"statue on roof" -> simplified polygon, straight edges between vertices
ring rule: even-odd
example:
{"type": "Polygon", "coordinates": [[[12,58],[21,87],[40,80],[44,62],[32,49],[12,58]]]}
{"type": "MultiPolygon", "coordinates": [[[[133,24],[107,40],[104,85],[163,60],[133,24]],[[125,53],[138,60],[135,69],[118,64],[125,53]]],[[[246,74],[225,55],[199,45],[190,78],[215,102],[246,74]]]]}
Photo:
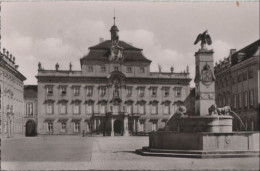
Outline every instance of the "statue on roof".
{"type": "Polygon", "coordinates": [[[195,46],[200,40],[201,42],[201,49],[206,49],[206,44],[211,45],[212,43],[212,41],[210,35],[206,32],[209,32],[207,30],[201,34],[198,35],[196,41],[194,42],[195,46]]]}

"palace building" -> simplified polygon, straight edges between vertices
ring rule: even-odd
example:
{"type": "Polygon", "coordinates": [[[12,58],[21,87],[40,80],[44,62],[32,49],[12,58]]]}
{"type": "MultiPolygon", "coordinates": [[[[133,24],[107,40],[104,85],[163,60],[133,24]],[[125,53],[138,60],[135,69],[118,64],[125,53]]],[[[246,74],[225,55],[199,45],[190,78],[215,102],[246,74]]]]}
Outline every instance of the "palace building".
{"type": "Polygon", "coordinates": [[[110,28],[111,36],[110,40],[103,40],[98,44],[89,48],[89,53],[80,59],[81,71],[73,71],[71,63],[68,70],[60,70],[57,63],[54,70],[47,70],[43,69],[42,64],[38,64],[38,73],[36,77],[38,80],[38,109],[37,114],[38,116],[37,131],[39,135],[54,134],[100,134],[111,136],[118,135],[136,135],[145,134],[151,131],[155,131],[164,126],[165,122],[175,111],[178,105],[185,104],[190,92],[190,79],[188,68],[186,72],[175,73],[173,67],[167,72],[150,72],[150,65],[152,61],[145,57],[141,49],[133,46],[123,41],[119,40],[119,29],[115,24],[110,28]]]}
{"type": "MultiPolygon", "coordinates": [[[[258,40],[238,51],[235,49],[231,49],[229,56],[215,65],[216,87],[216,102],[218,107],[227,106],[231,106],[231,109],[239,115],[248,131],[259,131],[259,122],[260,92],[260,67],[260,40],[258,40]]],[[[233,124],[233,131],[239,131],[243,130],[242,125],[239,120],[235,118],[233,124]]]]}
{"type": "Polygon", "coordinates": [[[18,70],[18,65],[15,64],[15,57],[11,54],[4,48],[0,56],[0,88],[1,100],[0,104],[1,124],[1,133],[3,137],[7,137],[9,138],[19,136],[23,136],[23,118],[24,114],[23,109],[24,100],[23,95],[24,94],[23,89],[23,83],[26,79],[18,70]]]}

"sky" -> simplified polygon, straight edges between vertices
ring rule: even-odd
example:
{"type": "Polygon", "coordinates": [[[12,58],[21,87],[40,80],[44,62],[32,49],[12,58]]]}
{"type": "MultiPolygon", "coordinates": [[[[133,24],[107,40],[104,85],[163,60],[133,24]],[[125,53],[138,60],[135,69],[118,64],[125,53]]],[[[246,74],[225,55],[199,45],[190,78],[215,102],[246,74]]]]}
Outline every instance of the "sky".
{"type": "MultiPolygon", "coordinates": [[[[23,83],[28,84],[37,84],[37,80],[35,77],[37,74],[38,62],[41,62],[44,69],[54,69],[57,62],[60,64],[60,69],[68,70],[70,61],[73,66],[72,70],[80,70],[80,63],[79,59],[89,52],[88,48],[99,43],[99,38],[110,39],[110,29],[113,24],[114,10],[115,8],[116,24],[119,29],[119,39],[131,44],[136,47],[143,49],[143,53],[148,59],[152,60],[151,67],[151,71],[158,72],[158,64],[162,66],[162,72],[170,72],[170,67],[173,66],[175,72],[181,72],[185,70],[187,65],[189,65],[191,78],[194,79],[195,67],[195,59],[194,54],[199,48],[199,44],[193,45],[197,35],[207,30],[211,37],[213,42],[208,48],[214,50],[214,60],[218,61],[228,56],[230,48],[238,50],[259,39],[259,2],[240,2],[239,6],[234,2],[125,2],[115,1],[106,2],[102,1],[96,2],[79,1],[55,2],[2,2],[1,5],[1,50],[5,48],[16,57],[16,62],[19,66],[19,71],[28,79],[23,83]]],[[[194,87],[193,79],[190,85],[194,87]]]]}

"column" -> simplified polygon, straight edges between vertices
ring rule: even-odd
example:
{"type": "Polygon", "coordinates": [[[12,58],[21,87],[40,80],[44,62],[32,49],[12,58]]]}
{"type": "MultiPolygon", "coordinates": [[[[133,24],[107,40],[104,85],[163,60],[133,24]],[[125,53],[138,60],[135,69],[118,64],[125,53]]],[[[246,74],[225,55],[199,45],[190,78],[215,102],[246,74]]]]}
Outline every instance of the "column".
{"type": "Polygon", "coordinates": [[[89,131],[89,124],[90,123],[86,122],[86,133],[90,132],[89,131]]]}
{"type": "Polygon", "coordinates": [[[138,118],[137,121],[137,132],[136,130],[137,134],[140,130],[140,122],[138,118]]]}
{"type": "Polygon", "coordinates": [[[114,136],[114,120],[112,116],[111,121],[111,136],[114,136]]]}
{"type": "Polygon", "coordinates": [[[96,131],[96,119],[94,119],[94,121],[93,130],[96,131]]]}
{"type": "Polygon", "coordinates": [[[134,117],[133,122],[133,133],[135,136],[136,130],[136,122],[134,117]]]}
{"type": "Polygon", "coordinates": [[[128,119],[127,115],[124,119],[124,136],[129,136],[128,125],[128,119]]]}

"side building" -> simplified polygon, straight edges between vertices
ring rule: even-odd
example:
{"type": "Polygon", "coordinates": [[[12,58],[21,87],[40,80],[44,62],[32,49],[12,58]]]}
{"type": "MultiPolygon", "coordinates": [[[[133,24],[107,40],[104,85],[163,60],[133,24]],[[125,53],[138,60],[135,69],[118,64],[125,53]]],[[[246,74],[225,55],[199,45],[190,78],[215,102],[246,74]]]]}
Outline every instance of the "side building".
{"type": "Polygon", "coordinates": [[[81,67],[81,71],[74,71],[71,64],[68,70],[59,70],[59,64],[56,64],[55,70],[44,70],[40,62],[37,76],[38,82],[38,134],[83,134],[81,133],[101,134],[110,136],[117,135],[128,135],[145,134],[163,127],[170,115],[174,113],[178,105],[184,105],[190,92],[190,79],[188,70],[184,72],[177,73],[171,68],[170,72],[150,72],[150,67],[151,61],[144,56],[141,49],[119,40],[119,31],[115,23],[111,28],[111,40],[102,40],[99,44],[89,48],[89,53],[80,59],[81,67]]]}
{"type": "MultiPolygon", "coordinates": [[[[237,113],[244,123],[246,130],[251,131],[259,131],[259,119],[260,89],[260,67],[260,40],[258,40],[253,43],[245,47],[238,51],[231,49],[229,56],[215,65],[216,87],[216,100],[217,106],[231,106],[232,110],[237,113]]],[[[233,128],[234,131],[239,131],[243,130],[242,124],[240,123],[238,119],[234,119],[233,128]]]]}
{"type": "Polygon", "coordinates": [[[38,90],[37,85],[25,85],[24,88],[24,109],[25,109],[24,113],[25,113],[23,122],[24,128],[25,136],[36,136],[37,134],[37,110],[38,112],[37,104],[38,100],[37,99],[38,92],[36,91],[38,90]]]}
{"type": "Polygon", "coordinates": [[[15,64],[15,59],[17,59],[4,48],[0,56],[0,81],[1,89],[0,87],[1,99],[0,113],[1,115],[1,129],[2,137],[7,137],[9,138],[17,136],[23,136],[23,121],[24,111],[23,107],[24,103],[23,92],[23,82],[27,78],[21,74],[18,70],[18,65],[15,64]]]}

